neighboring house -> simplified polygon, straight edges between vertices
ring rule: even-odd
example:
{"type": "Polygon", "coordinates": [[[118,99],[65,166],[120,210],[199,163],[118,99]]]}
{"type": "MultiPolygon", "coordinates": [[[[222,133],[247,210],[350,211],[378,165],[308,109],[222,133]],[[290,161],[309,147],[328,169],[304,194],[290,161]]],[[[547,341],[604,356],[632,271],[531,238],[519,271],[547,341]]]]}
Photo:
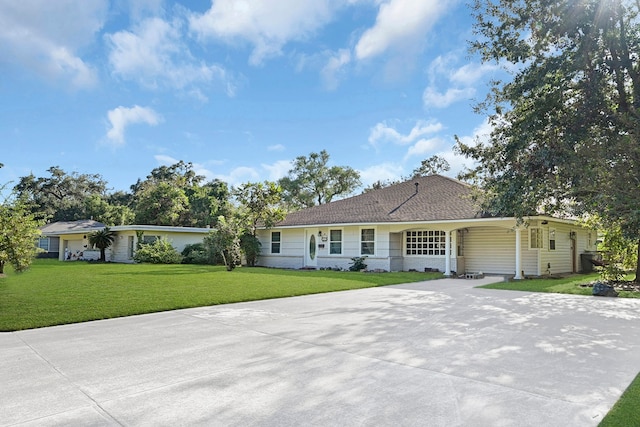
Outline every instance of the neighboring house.
{"type": "MultiPolygon", "coordinates": [[[[212,230],[208,228],[178,227],[146,225],[126,225],[124,226],[113,226],[109,229],[115,233],[114,243],[106,252],[107,261],[126,263],[131,263],[139,240],[143,243],[151,243],[157,239],[162,238],[168,240],[179,253],[189,244],[202,243],[203,239],[212,230]]],[[[42,234],[38,245],[45,250],[44,238],[48,240],[48,252],[51,256],[44,256],[61,260],[99,260],[100,251],[91,247],[88,240],[89,234],[93,231],[104,229],[104,224],[89,220],[82,221],[60,222],[49,224],[41,228],[42,234]]]]}
{"type": "Polygon", "coordinates": [[[515,218],[483,217],[471,198],[472,188],[464,183],[438,174],[414,179],[345,199],[291,213],[273,228],[259,230],[258,235],[262,245],[262,252],[258,262],[262,266],[290,268],[348,268],[353,257],[366,256],[367,269],[381,269],[391,271],[437,269],[447,274],[484,273],[510,275],[519,280],[525,275],[539,276],[547,274],[580,272],[580,254],[596,250],[596,233],[579,225],[576,221],[543,216],[525,217],[525,224],[518,224],[515,218]]]}
{"type": "Polygon", "coordinates": [[[105,225],[99,222],[91,220],[81,220],[77,221],[62,221],[51,223],[41,227],[41,234],[37,246],[44,251],[39,254],[39,258],[53,258],[64,259],[66,250],[67,255],[71,254],[76,258],[87,249],[88,245],[86,238],[86,234],[96,230],[104,229],[105,225]],[[61,246],[61,235],[64,240],[64,246],[61,246]]]}

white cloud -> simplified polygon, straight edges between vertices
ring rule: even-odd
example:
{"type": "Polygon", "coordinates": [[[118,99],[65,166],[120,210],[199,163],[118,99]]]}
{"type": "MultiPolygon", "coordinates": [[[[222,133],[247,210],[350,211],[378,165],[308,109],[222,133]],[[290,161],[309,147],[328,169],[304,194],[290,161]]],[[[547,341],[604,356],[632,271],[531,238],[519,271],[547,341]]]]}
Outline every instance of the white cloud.
{"type": "Polygon", "coordinates": [[[155,155],[154,158],[160,165],[167,166],[173,165],[179,162],[179,160],[167,155],[155,155]]]}
{"type": "Polygon", "coordinates": [[[344,73],[344,67],[351,62],[351,52],[347,49],[341,49],[330,57],[323,69],[321,71],[321,75],[325,88],[330,90],[334,90],[338,87],[341,77],[344,73]]]}
{"type": "Polygon", "coordinates": [[[460,136],[460,140],[467,145],[474,145],[478,143],[485,145],[489,143],[490,135],[493,129],[491,125],[488,120],[484,120],[481,124],[474,129],[472,135],[460,136]]]}
{"type": "Polygon", "coordinates": [[[218,174],[213,177],[219,179],[224,182],[225,182],[231,186],[237,186],[247,182],[254,182],[259,181],[260,177],[256,170],[252,168],[243,166],[231,170],[229,174],[225,175],[218,174]]]}
{"type": "Polygon", "coordinates": [[[111,127],[107,133],[107,138],[113,146],[122,146],[125,142],[125,133],[126,127],[132,124],[144,123],[149,125],[154,126],[162,121],[162,117],[152,109],[135,105],[131,108],[120,106],[112,110],[108,111],[108,117],[111,127]]]}
{"type": "MultiPolygon", "coordinates": [[[[450,171],[445,174],[454,177],[466,169],[473,169],[476,165],[474,160],[465,157],[456,153],[452,149],[440,152],[435,154],[444,158],[447,160],[451,167],[450,171]]],[[[472,146],[478,143],[483,144],[487,144],[489,140],[489,136],[492,130],[491,126],[487,120],[484,120],[481,124],[474,129],[471,135],[460,136],[460,140],[464,143],[472,146]]]]}
{"type": "Polygon", "coordinates": [[[270,165],[266,164],[262,164],[263,168],[269,172],[268,181],[276,181],[286,176],[291,169],[293,165],[292,166],[292,161],[286,160],[280,160],[270,165]]]}
{"type": "Polygon", "coordinates": [[[122,31],[104,36],[110,46],[109,61],[113,74],[128,80],[133,80],[148,88],[156,88],[164,86],[177,89],[188,89],[187,93],[203,101],[208,100],[197,85],[218,83],[229,96],[233,96],[236,89],[235,85],[225,69],[217,65],[210,65],[193,57],[182,37],[182,26],[179,20],[169,22],[157,17],[144,20],[131,31],[122,31]]]}
{"type": "Polygon", "coordinates": [[[461,89],[455,88],[449,88],[445,93],[439,93],[434,87],[427,87],[423,94],[423,100],[425,107],[445,108],[454,103],[461,100],[470,100],[475,95],[476,91],[474,88],[470,87],[461,89]]]}
{"type": "Polygon", "coordinates": [[[85,88],[94,86],[98,80],[96,69],[80,57],[78,52],[93,42],[95,35],[103,26],[107,16],[108,4],[107,0],[88,0],[79,2],[72,0],[58,0],[54,2],[47,0],[33,0],[29,1],[0,1],[0,64],[7,63],[26,69],[50,80],[60,79],[70,81],[75,88],[85,88]]]}
{"type": "Polygon", "coordinates": [[[378,181],[392,181],[400,179],[403,173],[403,167],[399,164],[391,162],[381,163],[383,164],[374,165],[360,171],[361,181],[363,186],[366,187],[378,181]]]}
{"type": "Polygon", "coordinates": [[[440,138],[436,137],[437,138],[425,139],[421,139],[408,149],[405,159],[406,160],[410,157],[417,156],[421,156],[425,157],[432,152],[442,145],[444,141],[440,138]]]}
{"type": "Polygon", "coordinates": [[[385,123],[378,123],[371,129],[368,141],[371,145],[376,146],[382,143],[389,142],[400,145],[405,145],[410,144],[425,135],[436,133],[443,129],[443,127],[441,123],[434,121],[429,121],[419,120],[408,134],[404,135],[399,132],[385,123]]]}
{"type": "Polygon", "coordinates": [[[495,72],[501,68],[494,64],[489,64],[469,63],[471,64],[466,64],[456,70],[450,74],[450,81],[461,85],[470,86],[475,84],[482,79],[488,74],[495,72]]]}
{"type": "Polygon", "coordinates": [[[285,146],[281,144],[277,144],[269,146],[267,148],[268,151],[283,151],[285,150],[285,146]]]}
{"type": "Polygon", "coordinates": [[[457,66],[461,60],[460,56],[455,52],[451,52],[446,55],[440,55],[431,62],[428,68],[429,84],[423,92],[423,101],[426,108],[445,108],[461,100],[469,100],[475,96],[476,92],[476,87],[487,74],[497,71],[500,67],[490,64],[468,63],[461,66],[457,66]],[[438,90],[439,87],[445,86],[446,89],[438,90]]]}
{"type": "Polygon", "coordinates": [[[355,48],[355,55],[360,60],[372,58],[394,48],[406,49],[406,46],[421,46],[426,35],[437,20],[452,6],[457,2],[453,1],[430,0],[390,0],[381,4],[375,25],[363,33],[355,48]]]}
{"type": "Polygon", "coordinates": [[[334,11],[340,4],[333,0],[317,0],[311,1],[289,0],[252,1],[244,0],[218,0],[212,2],[211,8],[203,14],[195,14],[190,17],[189,22],[190,29],[200,37],[226,41],[231,43],[242,42],[247,42],[253,46],[249,62],[254,65],[260,65],[268,58],[279,55],[283,46],[288,42],[304,40],[331,20],[334,11]]]}

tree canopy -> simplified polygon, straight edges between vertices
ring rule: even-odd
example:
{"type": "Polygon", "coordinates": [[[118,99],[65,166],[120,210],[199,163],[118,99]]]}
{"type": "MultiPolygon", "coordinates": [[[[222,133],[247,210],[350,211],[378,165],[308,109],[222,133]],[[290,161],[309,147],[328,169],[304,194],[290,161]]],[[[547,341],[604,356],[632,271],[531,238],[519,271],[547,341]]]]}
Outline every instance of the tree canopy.
{"type": "Polygon", "coordinates": [[[304,208],[331,202],[333,198],[351,194],[361,183],[359,172],[348,166],[328,166],[330,156],[325,149],[319,153],[312,152],[308,157],[304,156],[297,157],[293,163],[293,167],[289,172],[287,177],[283,178],[278,182],[283,189],[283,198],[292,208],[304,208]]]}
{"type": "Polygon", "coordinates": [[[215,224],[219,216],[228,214],[230,207],[229,202],[230,194],[227,184],[221,181],[217,180],[202,184],[205,178],[195,172],[193,164],[180,161],[173,165],[154,168],[144,181],[139,180],[131,187],[133,194],[133,208],[135,212],[135,221],[140,224],[195,226],[203,227],[215,224]]]}
{"type": "Polygon", "coordinates": [[[30,204],[32,212],[43,213],[53,221],[64,221],[85,219],[91,216],[86,211],[85,199],[95,195],[102,197],[106,193],[107,183],[99,174],[91,174],[67,173],[58,166],[52,166],[47,171],[50,175],[46,177],[36,177],[32,174],[22,177],[14,189],[22,199],[30,204]]]}
{"type": "Polygon", "coordinates": [[[475,145],[458,142],[460,152],[476,160],[478,167],[466,174],[484,187],[484,210],[495,214],[523,216],[538,212],[553,214],[582,214],[598,211],[605,224],[617,224],[624,235],[638,240],[640,235],[640,72],[639,64],[640,38],[639,3],[625,0],[535,0],[524,2],[516,0],[473,0],[476,39],[471,44],[471,51],[480,55],[483,61],[500,64],[512,73],[508,81],[495,81],[487,98],[479,107],[479,111],[488,113],[492,130],[489,143],[477,141],[475,145]]]}

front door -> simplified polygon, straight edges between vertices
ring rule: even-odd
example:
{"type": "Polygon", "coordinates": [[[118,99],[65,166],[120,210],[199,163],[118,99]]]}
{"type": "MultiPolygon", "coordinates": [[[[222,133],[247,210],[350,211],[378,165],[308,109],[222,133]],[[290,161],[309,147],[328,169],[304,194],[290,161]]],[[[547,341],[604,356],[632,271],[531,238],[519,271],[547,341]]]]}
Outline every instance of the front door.
{"type": "Polygon", "coordinates": [[[305,254],[305,267],[317,267],[317,241],[314,231],[307,230],[305,234],[306,235],[305,254]]]}

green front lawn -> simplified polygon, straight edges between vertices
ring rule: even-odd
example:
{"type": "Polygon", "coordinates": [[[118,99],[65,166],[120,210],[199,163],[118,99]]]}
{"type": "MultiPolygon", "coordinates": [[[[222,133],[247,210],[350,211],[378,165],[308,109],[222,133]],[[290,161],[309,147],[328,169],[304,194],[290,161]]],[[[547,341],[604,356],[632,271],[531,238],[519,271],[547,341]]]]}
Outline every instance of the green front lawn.
{"type": "MultiPolygon", "coordinates": [[[[553,278],[532,279],[504,282],[481,286],[483,288],[492,289],[513,290],[535,292],[544,292],[570,294],[585,295],[592,295],[592,288],[579,286],[600,279],[599,273],[584,275],[575,275],[562,278],[552,279],[553,278]]],[[[618,296],[629,298],[640,298],[640,293],[636,292],[621,291],[618,296]]]]}
{"type": "Polygon", "coordinates": [[[55,260],[36,260],[31,269],[25,273],[16,274],[8,268],[6,277],[0,279],[0,331],[11,331],[185,308],[354,289],[435,279],[441,277],[441,273],[367,273],[323,271],[301,271],[258,268],[239,268],[231,272],[217,266],[89,263],[81,262],[62,262],[55,260]]]}

